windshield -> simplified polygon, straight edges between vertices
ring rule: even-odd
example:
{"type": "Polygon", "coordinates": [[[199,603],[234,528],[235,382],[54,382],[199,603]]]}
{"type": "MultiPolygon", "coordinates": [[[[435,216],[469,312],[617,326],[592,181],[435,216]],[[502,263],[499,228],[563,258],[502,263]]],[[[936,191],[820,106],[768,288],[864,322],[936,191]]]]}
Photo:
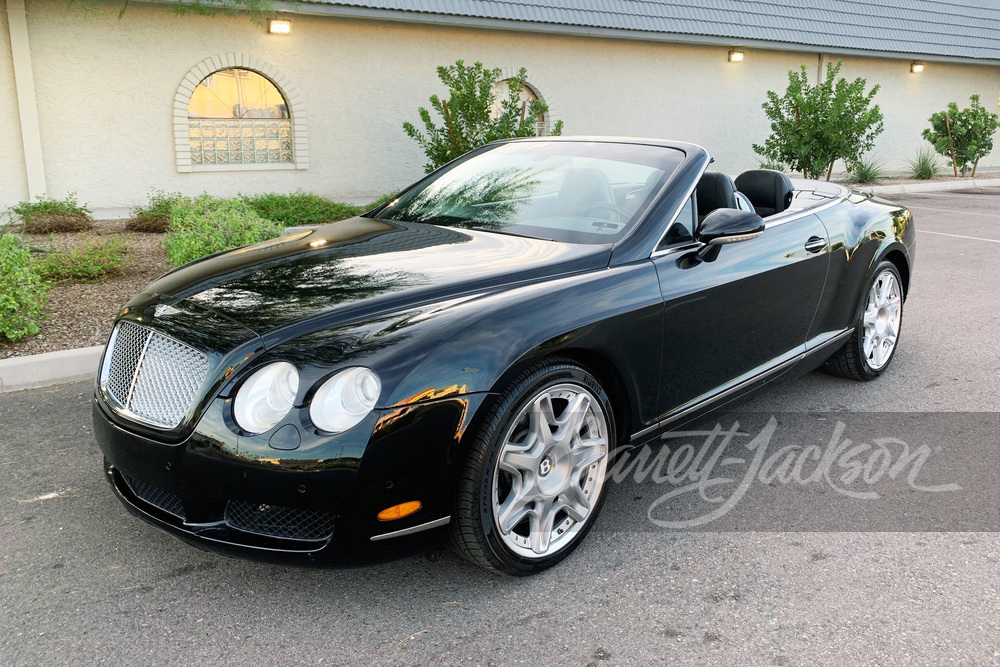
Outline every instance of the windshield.
{"type": "Polygon", "coordinates": [[[490,231],[574,243],[605,244],[621,239],[637,221],[638,215],[658,192],[683,159],[684,153],[675,149],[645,145],[597,142],[527,142],[502,144],[464,159],[401,196],[376,215],[377,219],[407,222],[417,222],[490,231]]]}

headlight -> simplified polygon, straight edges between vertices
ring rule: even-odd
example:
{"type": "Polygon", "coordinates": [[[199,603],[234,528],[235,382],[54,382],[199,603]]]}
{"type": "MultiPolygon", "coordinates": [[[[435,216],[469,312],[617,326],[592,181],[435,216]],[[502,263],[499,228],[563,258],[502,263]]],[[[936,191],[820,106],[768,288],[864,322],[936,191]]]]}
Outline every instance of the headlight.
{"type": "Polygon", "coordinates": [[[298,389],[299,379],[295,366],[287,362],[275,362],[256,371],[243,384],[237,394],[234,403],[234,418],[238,425],[246,431],[257,434],[267,431],[280,422],[292,407],[298,389]]]}
{"type": "Polygon", "coordinates": [[[317,391],[312,401],[310,409],[310,417],[313,423],[322,430],[336,433],[348,430],[359,423],[375,407],[381,391],[381,382],[377,375],[369,369],[361,367],[354,367],[340,372],[328,379],[317,391]]]}

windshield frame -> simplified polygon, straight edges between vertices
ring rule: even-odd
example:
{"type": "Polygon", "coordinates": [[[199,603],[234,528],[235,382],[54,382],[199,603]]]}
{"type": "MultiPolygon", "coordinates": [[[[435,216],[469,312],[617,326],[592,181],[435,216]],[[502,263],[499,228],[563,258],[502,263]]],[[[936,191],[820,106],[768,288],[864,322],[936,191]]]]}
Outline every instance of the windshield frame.
{"type": "MultiPolygon", "coordinates": [[[[497,141],[477,148],[437,169],[403,190],[393,199],[368,212],[363,216],[387,222],[408,222],[416,224],[432,224],[458,229],[464,229],[583,245],[615,245],[628,238],[645,225],[646,219],[664,193],[675,180],[688,157],[686,145],[652,140],[636,140],[600,137],[539,137],[497,141]],[[467,218],[452,222],[442,219],[438,221],[401,219],[390,217],[387,210],[399,202],[416,196],[451,171],[484,154],[510,145],[528,143],[561,144],[577,144],[595,148],[601,145],[622,147],[629,146],[662,153],[661,160],[650,159],[648,163],[631,160],[616,160],[623,163],[648,166],[664,172],[622,228],[613,233],[592,233],[560,229],[552,227],[513,224],[514,229],[492,228],[467,218]]],[[[615,161],[615,156],[577,155],[583,157],[615,161]]]]}

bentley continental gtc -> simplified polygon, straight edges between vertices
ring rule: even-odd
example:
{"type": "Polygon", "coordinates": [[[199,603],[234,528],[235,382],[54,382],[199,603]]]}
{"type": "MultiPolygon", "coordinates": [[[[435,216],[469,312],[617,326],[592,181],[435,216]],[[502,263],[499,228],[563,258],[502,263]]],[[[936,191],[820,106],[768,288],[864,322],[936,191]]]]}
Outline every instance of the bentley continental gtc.
{"type": "Polygon", "coordinates": [[[611,457],[769,385],[820,367],[854,380],[871,381],[887,370],[896,351],[914,258],[916,232],[907,209],[833,183],[795,180],[775,171],[751,170],[735,178],[709,170],[711,156],[700,146],[672,141],[573,137],[517,140],[489,144],[445,165],[368,214],[197,260],[159,278],[121,309],[110,334],[95,389],[93,416],[108,483],[131,514],[196,546],[236,556],[305,564],[349,564],[448,544],[482,568],[524,575],[552,566],[570,554],[592,528],[610,486],[604,482],[611,457]]]}

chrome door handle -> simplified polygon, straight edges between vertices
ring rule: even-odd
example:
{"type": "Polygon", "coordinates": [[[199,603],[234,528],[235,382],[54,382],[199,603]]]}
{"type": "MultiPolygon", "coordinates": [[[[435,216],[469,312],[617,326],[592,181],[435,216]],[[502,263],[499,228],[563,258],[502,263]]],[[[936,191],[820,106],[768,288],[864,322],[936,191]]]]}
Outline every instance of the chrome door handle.
{"type": "Polygon", "coordinates": [[[821,251],[827,247],[827,243],[826,239],[812,235],[806,242],[804,247],[807,252],[816,253],[821,251]]]}

